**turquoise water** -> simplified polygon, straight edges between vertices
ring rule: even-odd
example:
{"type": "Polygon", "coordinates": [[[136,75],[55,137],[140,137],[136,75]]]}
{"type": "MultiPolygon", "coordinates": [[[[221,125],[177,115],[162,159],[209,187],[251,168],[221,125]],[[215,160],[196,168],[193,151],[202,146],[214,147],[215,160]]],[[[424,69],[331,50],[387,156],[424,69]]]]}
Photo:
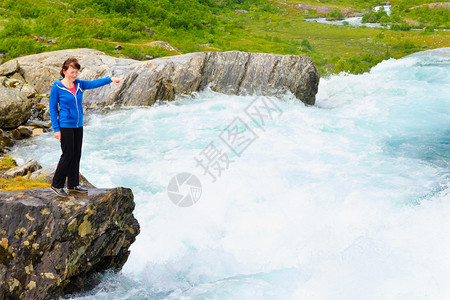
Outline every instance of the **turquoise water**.
{"type": "MultiPolygon", "coordinates": [[[[90,293],[74,296],[75,299],[448,299],[450,295],[450,216],[449,178],[450,174],[450,48],[424,52],[401,59],[384,61],[364,75],[341,75],[321,80],[316,106],[308,107],[288,95],[277,98],[228,96],[207,91],[169,103],[160,103],[154,107],[124,109],[103,114],[88,113],[81,168],[84,175],[97,187],[127,186],[133,189],[137,205],[135,215],[141,225],[141,233],[131,248],[131,254],[121,274],[104,274],[100,285],[90,293]],[[180,172],[189,172],[198,177],[202,185],[202,196],[193,206],[182,208],[169,201],[167,186],[171,178],[180,172]],[[238,157],[219,137],[237,117],[247,125],[254,138],[238,157]],[[214,180],[195,161],[212,141],[232,162],[214,180]],[[261,128],[245,114],[245,108],[265,101],[276,108],[261,128]]],[[[26,142],[26,147],[14,150],[14,157],[21,161],[33,156],[43,165],[55,164],[60,156],[58,142],[48,133],[26,142]]]]}

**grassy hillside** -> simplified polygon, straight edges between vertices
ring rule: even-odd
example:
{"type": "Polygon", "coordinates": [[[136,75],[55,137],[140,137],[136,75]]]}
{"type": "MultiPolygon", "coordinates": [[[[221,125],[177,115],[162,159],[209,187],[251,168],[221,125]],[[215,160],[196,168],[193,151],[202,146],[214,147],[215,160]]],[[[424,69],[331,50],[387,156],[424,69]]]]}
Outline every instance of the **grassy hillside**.
{"type": "MultiPolygon", "coordinates": [[[[309,55],[323,73],[346,71],[357,73],[363,72],[382,60],[391,57],[397,58],[424,49],[450,46],[448,31],[439,30],[405,31],[361,27],[329,25],[305,21],[305,17],[321,13],[301,10],[294,4],[304,4],[341,9],[350,9],[355,12],[365,12],[378,3],[373,0],[348,1],[344,0],[281,0],[277,1],[257,0],[75,0],[59,1],[55,0],[5,0],[0,3],[0,53],[9,53],[8,59],[22,55],[69,48],[86,47],[98,49],[112,55],[141,59],[199,51],[215,50],[220,51],[237,50],[286,54],[309,55]],[[156,41],[165,41],[177,49],[160,47],[156,41]],[[123,46],[121,50],[114,48],[119,44],[123,46]]],[[[398,6],[397,18],[412,18],[419,13],[408,10],[411,5],[420,5],[428,1],[409,0],[405,7],[403,1],[394,2],[393,9],[398,6]]],[[[443,21],[433,17],[434,27],[445,26],[445,15],[443,21]]]]}

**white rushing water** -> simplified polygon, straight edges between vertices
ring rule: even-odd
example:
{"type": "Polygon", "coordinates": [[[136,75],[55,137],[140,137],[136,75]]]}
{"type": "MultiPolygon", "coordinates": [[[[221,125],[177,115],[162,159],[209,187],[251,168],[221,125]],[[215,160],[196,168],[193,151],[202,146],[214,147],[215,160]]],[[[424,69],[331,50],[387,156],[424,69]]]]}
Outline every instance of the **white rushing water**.
{"type": "MultiPolygon", "coordinates": [[[[401,59],[384,61],[364,75],[341,75],[321,80],[315,106],[306,106],[292,97],[271,98],[234,96],[205,92],[170,103],[162,103],[154,107],[125,109],[103,114],[90,112],[87,116],[81,171],[97,187],[132,187],[136,203],[135,215],[141,226],[141,232],[131,249],[131,254],[121,274],[104,274],[100,285],[88,293],[75,296],[77,299],[448,299],[450,295],[450,188],[450,48],[424,52],[401,59]],[[171,178],[181,172],[193,173],[202,183],[202,194],[197,203],[189,207],[178,207],[169,200],[167,186],[171,178]],[[218,137],[236,117],[250,125],[254,138],[239,158],[218,137]],[[233,160],[215,181],[196,164],[195,157],[200,158],[211,142],[233,160]],[[254,105],[262,99],[270,100],[280,108],[261,128],[250,121],[244,111],[248,105],[254,105]]],[[[58,142],[48,133],[28,141],[12,155],[22,162],[28,157],[34,157],[43,165],[56,164],[60,154],[58,142]]]]}

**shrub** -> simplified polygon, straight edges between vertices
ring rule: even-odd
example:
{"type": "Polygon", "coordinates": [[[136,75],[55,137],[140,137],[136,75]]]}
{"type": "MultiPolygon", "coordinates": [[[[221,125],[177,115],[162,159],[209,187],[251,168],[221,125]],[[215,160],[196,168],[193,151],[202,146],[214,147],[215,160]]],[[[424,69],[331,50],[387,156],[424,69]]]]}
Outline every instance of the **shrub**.
{"type": "Polygon", "coordinates": [[[361,21],[363,23],[386,23],[390,22],[390,19],[383,7],[382,7],[377,11],[372,10],[365,14],[364,15],[361,21]]]}
{"type": "Polygon", "coordinates": [[[0,36],[5,37],[16,37],[25,36],[31,32],[31,29],[26,22],[19,17],[16,16],[11,18],[5,23],[4,28],[0,33],[0,36]]]}
{"type": "Polygon", "coordinates": [[[435,27],[433,26],[426,26],[424,30],[424,32],[430,33],[428,32],[434,32],[435,31],[435,27]]]}
{"type": "Polygon", "coordinates": [[[393,24],[390,29],[392,30],[399,31],[409,31],[411,29],[410,25],[409,25],[405,23],[402,23],[398,24],[393,24]]]}
{"type": "Polygon", "coordinates": [[[326,19],[329,20],[343,20],[345,17],[341,11],[337,10],[334,10],[328,13],[327,12],[326,19]]]}
{"type": "Polygon", "coordinates": [[[303,52],[313,52],[313,48],[310,42],[306,39],[305,39],[303,40],[302,40],[301,44],[301,48],[303,52]]]}

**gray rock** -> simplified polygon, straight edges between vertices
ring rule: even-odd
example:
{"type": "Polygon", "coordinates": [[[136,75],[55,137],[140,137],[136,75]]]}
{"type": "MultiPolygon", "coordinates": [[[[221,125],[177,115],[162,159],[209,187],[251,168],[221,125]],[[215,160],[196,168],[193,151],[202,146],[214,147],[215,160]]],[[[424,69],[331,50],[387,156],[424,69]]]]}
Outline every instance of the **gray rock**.
{"type": "Polygon", "coordinates": [[[3,76],[12,74],[18,71],[19,69],[19,65],[17,61],[18,60],[10,60],[5,63],[0,65],[0,76],[3,76]]]}
{"type": "Polygon", "coordinates": [[[28,120],[31,115],[32,102],[27,99],[26,95],[18,90],[14,89],[8,89],[0,86],[0,128],[5,129],[11,129],[15,128],[24,123],[28,120]]]}
{"type": "Polygon", "coordinates": [[[20,176],[24,176],[37,170],[42,168],[40,164],[35,160],[33,159],[29,159],[26,163],[20,166],[14,167],[6,171],[3,175],[4,178],[10,178],[20,176]]]}
{"type": "Polygon", "coordinates": [[[107,104],[121,104],[127,106],[144,106],[153,105],[156,100],[174,100],[176,94],[189,94],[198,90],[202,77],[202,67],[206,53],[193,53],[183,55],[159,58],[149,61],[141,62],[125,79],[114,101],[107,104]]]}
{"type": "Polygon", "coordinates": [[[132,214],[135,206],[131,190],[126,188],[104,189],[90,189],[88,195],[73,195],[63,199],[54,194],[49,188],[22,191],[0,192],[0,227],[2,231],[2,237],[0,241],[0,299],[57,299],[71,293],[80,292],[88,288],[85,284],[90,275],[110,269],[116,271],[120,270],[129,256],[129,248],[139,233],[139,224],[132,214]]]}
{"type": "Polygon", "coordinates": [[[309,58],[303,56],[283,55],[232,51],[228,52],[208,52],[194,53],[170,57],[159,58],[151,61],[141,63],[137,68],[128,75],[113,102],[128,106],[151,105],[157,100],[173,100],[175,95],[188,94],[208,88],[220,93],[243,95],[251,94],[262,95],[276,95],[290,92],[302,101],[308,104],[314,104],[319,82],[319,73],[315,66],[309,58]]]}
{"type": "Polygon", "coordinates": [[[240,94],[275,95],[290,92],[302,101],[308,104],[314,104],[318,86],[319,78],[319,74],[316,68],[310,59],[304,56],[281,55],[258,53],[249,53],[233,51],[224,53],[214,52],[210,52],[204,67],[200,89],[209,86],[212,90],[229,94],[240,94]]]}
{"type": "Polygon", "coordinates": [[[33,86],[32,86],[28,84],[23,84],[21,88],[21,92],[28,98],[31,98],[35,96],[36,95],[36,91],[33,86]]]}

